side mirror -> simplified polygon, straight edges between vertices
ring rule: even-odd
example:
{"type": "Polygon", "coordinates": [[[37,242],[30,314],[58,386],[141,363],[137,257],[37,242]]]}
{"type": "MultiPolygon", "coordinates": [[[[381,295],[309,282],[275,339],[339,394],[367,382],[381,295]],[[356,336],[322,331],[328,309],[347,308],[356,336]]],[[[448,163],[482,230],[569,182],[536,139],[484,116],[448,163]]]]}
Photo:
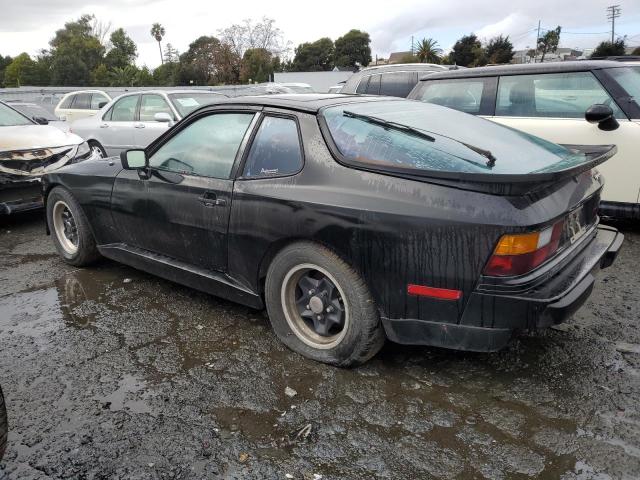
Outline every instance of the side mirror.
{"type": "Polygon", "coordinates": [[[138,169],[146,167],[146,155],[144,150],[127,150],[120,153],[122,167],[127,170],[131,170],[138,169]]]}
{"type": "Polygon", "coordinates": [[[618,128],[619,124],[615,117],[612,109],[610,106],[602,104],[594,104],[587,109],[585,113],[585,118],[587,122],[594,124],[598,124],[598,128],[604,131],[612,131],[618,128]]]}
{"type": "Polygon", "coordinates": [[[98,109],[102,109],[105,105],[107,105],[108,102],[104,101],[98,103],[98,109]]]}
{"type": "Polygon", "coordinates": [[[173,122],[173,119],[168,113],[164,112],[159,112],[154,115],[154,119],[156,122],[169,123],[173,122]]]}
{"type": "Polygon", "coordinates": [[[35,116],[33,117],[32,117],[35,122],[40,125],[48,125],[49,121],[45,118],[43,117],[39,117],[35,116]]]}

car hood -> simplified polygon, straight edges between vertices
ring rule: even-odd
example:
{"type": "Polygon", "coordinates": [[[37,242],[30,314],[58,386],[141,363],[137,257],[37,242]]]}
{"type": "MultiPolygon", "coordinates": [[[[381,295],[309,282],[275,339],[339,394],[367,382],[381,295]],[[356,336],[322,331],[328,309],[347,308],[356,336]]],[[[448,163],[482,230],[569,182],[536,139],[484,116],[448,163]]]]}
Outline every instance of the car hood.
{"type": "Polygon", "coordinates": [[[12,126],[0,127],[0,152],[29,150],[78,145],[84,141],[78,136],[55,127],[46,125],[27,125],[25,126],[12,126]]]}

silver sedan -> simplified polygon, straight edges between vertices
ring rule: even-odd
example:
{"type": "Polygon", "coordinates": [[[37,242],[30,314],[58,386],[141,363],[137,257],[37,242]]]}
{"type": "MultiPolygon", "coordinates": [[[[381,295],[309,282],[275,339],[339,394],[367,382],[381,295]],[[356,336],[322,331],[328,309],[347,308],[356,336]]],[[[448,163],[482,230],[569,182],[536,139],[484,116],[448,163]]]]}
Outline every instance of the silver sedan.
{"type": "Polygon", "coordinates": [[[192,90],[154,90],[141,92],[127,93],[114,99],[106,105],[94,116],[77,120],[71,124],[71,131],[86,140],[93,151],[103,157],[118,155],[122,150],[144,148],[176,122],[200,106],[214,102],[226,96],[215,92],[192,90]]]}

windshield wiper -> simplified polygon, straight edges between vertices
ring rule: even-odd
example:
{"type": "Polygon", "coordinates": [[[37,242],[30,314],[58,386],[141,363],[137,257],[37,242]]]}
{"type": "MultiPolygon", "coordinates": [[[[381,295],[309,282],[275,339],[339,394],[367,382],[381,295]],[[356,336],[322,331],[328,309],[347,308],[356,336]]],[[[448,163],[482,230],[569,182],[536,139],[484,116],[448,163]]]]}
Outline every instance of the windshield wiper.
{"type": "Polygon", "coordinates": [[[496,162],[496,159],[491,152],[492,151],[482,149],[478,147],[461,142],[462,144],[471,150],[487,158],[486,166],[490,168],[494,167],[496,162]]]}
{"type": "Polygon", "coordinates": [[[387,128],[395,129],[421,138],[431,142],[435,142],[435,138],[418,129],[402,124],[373,116],[365,115],[346,110],[342,112],[344,116],[357,119],[387,128]]]}

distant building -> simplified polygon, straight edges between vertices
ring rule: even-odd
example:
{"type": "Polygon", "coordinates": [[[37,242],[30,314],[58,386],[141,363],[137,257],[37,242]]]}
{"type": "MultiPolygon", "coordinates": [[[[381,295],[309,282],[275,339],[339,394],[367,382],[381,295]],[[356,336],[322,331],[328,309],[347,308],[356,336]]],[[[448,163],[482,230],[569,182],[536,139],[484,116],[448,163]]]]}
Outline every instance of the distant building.
{"type": "MultiPolygon", "coordinates": [[[[547,53],[544,58],[544,62],[554,62],[575,60],[584,58],[583,51],[570,48],[558,48],[556,52],[550,53],[552,52],[547,53]]],[[[530,63],[534,63],[533,57],[529,56],[530,49],[523,50],[519,50],[514,53],[511,63],[515,64],[530,63]]],[[[542,58],[542,54],[538,53],[535,58],[535,63],[539,63],[542,58]]]]}
{"type": "Polygon", "coordinates": [[[406,56],[408,56],[412,55],[412,51],[406,51],[402,52],[394,52],[390,54],[389,58],[387,63],[390,64],[405,63],[404,60],[406,56]]]}

